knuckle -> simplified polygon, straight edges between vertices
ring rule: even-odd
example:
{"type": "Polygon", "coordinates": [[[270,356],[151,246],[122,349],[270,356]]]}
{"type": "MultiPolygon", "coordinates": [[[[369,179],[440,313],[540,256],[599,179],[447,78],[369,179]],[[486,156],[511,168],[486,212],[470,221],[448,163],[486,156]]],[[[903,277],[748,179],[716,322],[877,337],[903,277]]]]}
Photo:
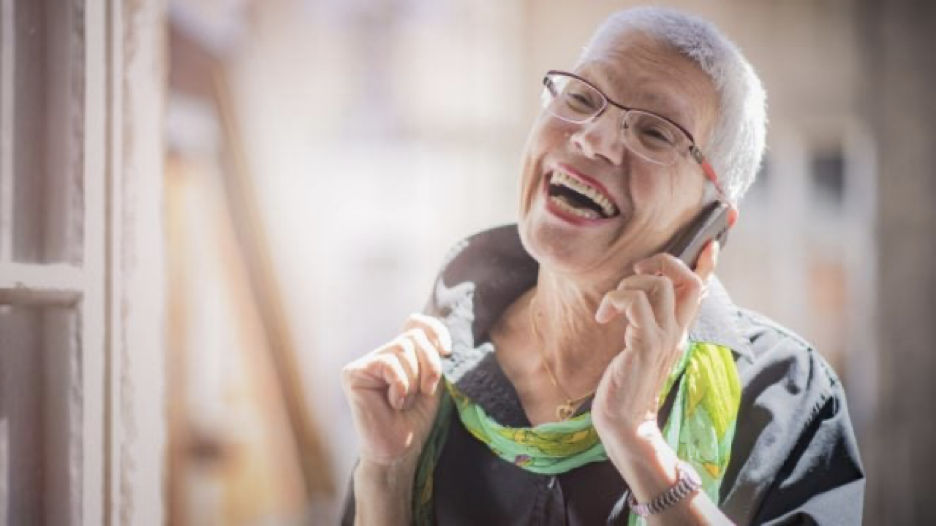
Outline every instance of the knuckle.
{"type": "Polygon", "coordinates": [[[416,329],[411,333],[411,337],[414,342],[420,347],[432,347],[431,341],[425,331],[421,329],[416,329]]]}
{"type": "Polygon", "coordinates": [[[688,281],[688,286],[694,291],[701,291],[705,284],[701,276],[694,273],[692,273],[690,278],[688,281]]]}
{"type": "Polygon", "coordinates": [[[427,315],[423,314],[419,314],[418,318],[428,329],[433,331],[438,332],[444,329],[444,325],[439,319],[432,316],[427,315]]]}
{"type": "Polygon", "coordinates": [[[619,299],[624,300],[632,298],[641,292],[641,289],[631,284],[627,286],[611,293],[611,297],[619,299]]]}
{"type": "Polygon", "coordinates": [[[652,276],[648,276],[648,281],[651,292],[658,293],[663,292],[667,287],[668,278],[662,275],[654,275],[652,276]]]}
{"type": "Polygon", "coordinates": [[[381,345],[363,357],[362,359],[365,359],[369,356],[374,356],[387,353],[393,351],[397,344],[397,337],[381,345]]]}
{"type": "Polygon", "coordinates": [[[411,336],[409,333],[405,333],[396,340],[398,341],[397,345],[402,352],[406,353],[412,352],[415,348],[415,345],[411,336]]]}
{"type": "Polygon", "coordinates": [[[619,310],[625,309],[629,305],[633,303],[634,299],[634,294],[622,294],[617,296],[611,300],[612,305],[619,310]]]}
{"type": "Polygon", "coordinates": [[[379,366],[387,367],[393,369],[394,364],[399,362],[394,354],[386,353],[374,357],[371,364],[379,366]]]}
{"type": "Polygon", "coordinates": [[[341,372],[341,378],[343,382],[349,381],[354,375],[357,370],[358,369],[353,366],[353,362],[347,364],[342,367],[341,372]]]}
{"type": "Polygon", "coordinates": [[[407,330],[427,324],[426,320],[427,316],[421,313],[417,312],[413,312],[408,315],[403,324],[403,329],[407,330]]]}
{"type": "Polygon", "coordinates": [[[419,332],[422,330],[418,327],[412,327],[403,331],[398,337],[398,338],[407,340],[412,338],[419,332]]]}
{"type": "Polygon", "coordinates": [[[408,327],[406,333],[411,335],[414,339],[431,344],[435,340],[440,346],[444,344],[445,338],[448,334],[447,329],[443,323],[438,319],[424,314],[416,313],[411,315],[412,322],[408,327]]]}
{"type": "Polygon", "coordinates": [[[444,328],[444,324],[436,318],[422,313],[414,313],[410,315],[410,319],[416,327],[433,332],[437,332],[442,328],[444,328]]]}
{"type": "Polygon", "coordinates": [[[673,255],[668,253],[660,253],[661,260],[664,264],[673,265],[677,267],[680,265],[686,266],[680,259],[673,255]]]}

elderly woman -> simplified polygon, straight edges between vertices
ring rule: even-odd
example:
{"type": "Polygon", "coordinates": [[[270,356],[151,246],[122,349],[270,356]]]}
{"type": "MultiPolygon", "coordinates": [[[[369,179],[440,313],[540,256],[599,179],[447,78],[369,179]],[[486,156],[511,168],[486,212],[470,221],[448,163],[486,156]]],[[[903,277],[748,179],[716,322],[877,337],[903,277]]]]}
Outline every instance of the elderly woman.
{"type": "Polygon", "coordinates": [[[765,146],[764,92],[756,75],[737,49],[707,22],[675,11],[645,8],[616,13],[598,30],[571,71],[549,71],[544,78],[543,109],[530,134],[523,156],[519,224],[479,233],[457,245],[440,273],[425,313],[410,316],[400,336],[345,367],[343,382],[361,444],[344,520],[361,524],[515,524],[860,523],[864,478],[840,383],[824,360],[800,338],[763,317],[734,306],[714,275],[722,233],[737,220],[736,203],[753,179],[765,146]]]}

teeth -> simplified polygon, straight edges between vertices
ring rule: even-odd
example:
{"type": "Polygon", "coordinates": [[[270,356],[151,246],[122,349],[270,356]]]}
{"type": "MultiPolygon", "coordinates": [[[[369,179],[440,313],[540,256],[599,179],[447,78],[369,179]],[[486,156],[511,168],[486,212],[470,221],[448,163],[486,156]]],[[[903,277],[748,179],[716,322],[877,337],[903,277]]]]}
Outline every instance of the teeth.
{"type": "Polygon", "coordinates": [[[571,176],[564,172],[559,170],[553,172],[552,184],[560,184],[569,188],[587,197],[597,203],[602,209],[605,216],[610,217],[617,213],[616,207],[604,196],[596,189],[571,176]]]}
{"type": "Polygon", "coordinates": [[[564,199],[552,195],[549,199],[561,209],[574,215],[587,219],[599,219],[601,216],[595,211],[591,209],[582,209],[574,207],[567,203],[564,199]]]}

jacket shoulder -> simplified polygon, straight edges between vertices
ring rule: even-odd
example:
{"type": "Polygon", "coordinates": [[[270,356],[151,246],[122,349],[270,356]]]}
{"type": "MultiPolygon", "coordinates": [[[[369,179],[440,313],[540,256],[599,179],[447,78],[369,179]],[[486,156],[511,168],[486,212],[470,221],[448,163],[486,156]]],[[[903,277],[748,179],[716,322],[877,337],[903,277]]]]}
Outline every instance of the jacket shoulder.
{"type": "Polygon", "coordinates": [[[840,503],[860,501],[864,485],[864,475],[842,385],[834,370],[811,343],[793,331],[757,312],[738,308],[738,328],[750,345],[751,353],[738,359],[738,369],[742,384],[742,396],[737,429],[731,452],[732,458],[722,489],[723,510],[740,523],[826,522],[833,519],[842,523],[860,523],[861,506],[845,508],[840,503]]]}
{"type": "Polygon", "coordinates": [[[738,308],[739,327],[743,336],[750,343],[752,354],[739,365],[739,370],[749,371],[746,375],[753,377],[755,372],[759,374],[769,371],[775,376],[782,374],[783,383],[789,387],[799,386],[802,391],[830,395],[832,390],[841,386],[840,379],[828,362],[814,346],[799,334],[764,315],[750,309],[738,308]]]}

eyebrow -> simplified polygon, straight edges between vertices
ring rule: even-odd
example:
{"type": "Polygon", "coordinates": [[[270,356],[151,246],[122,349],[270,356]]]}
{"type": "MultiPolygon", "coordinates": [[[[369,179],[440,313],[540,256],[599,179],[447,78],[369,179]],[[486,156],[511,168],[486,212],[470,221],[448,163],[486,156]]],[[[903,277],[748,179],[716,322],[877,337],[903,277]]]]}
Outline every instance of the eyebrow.
{"type": "Polygon", "coordinates": [[[685,105],[675,102],[672,97],[658,91],[654,90],[648,92],[646,96],[649,103],[655,105],[659,104],[663,111],[654,111],[664,116],[688,130],[692,130],[690,124],[695,124],[691,118],[689,113],[684,109],[685,105]]]}
{"type": "MultiPolygon", "coordinates": [[[[625,75],[617,73],[613,67],[598,74],[595,65],[603,63],[613,65],[608,61],[592,60],[576,68],[580,74],[601,89],[607,96],[626,107],[653,112],[665,117],[687,130],[693,131],[694,121],[691,117],[691,113],[686,105],[676,102],[672,96],[656,89],[642,90],[641,96],[644,100],[639,101],[649,106],[636,106],[628,101],[617,100],[607,89],[608,84],[623,84],[622,79],[625,75]]],[[[651,88],[664,83],[653,81],[651,88]]],[[[694,137],[698,133],[691,133],[694,137]]]]}

